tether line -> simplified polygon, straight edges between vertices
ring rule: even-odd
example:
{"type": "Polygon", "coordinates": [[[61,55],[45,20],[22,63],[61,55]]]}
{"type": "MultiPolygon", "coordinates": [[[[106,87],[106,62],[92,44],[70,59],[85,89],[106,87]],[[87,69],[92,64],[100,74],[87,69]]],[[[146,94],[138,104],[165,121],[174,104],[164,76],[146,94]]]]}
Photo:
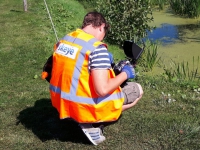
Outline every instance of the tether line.
{"type": "Polygon", "coordinates": [[[44,0],[45,5],[50,19],[52,26],[53,29],[56,37],[57,41],[59,41],[58,38],[56,30],[53,23],[52,18],[49,11],[46,1],[47,0],[44,0]]]}

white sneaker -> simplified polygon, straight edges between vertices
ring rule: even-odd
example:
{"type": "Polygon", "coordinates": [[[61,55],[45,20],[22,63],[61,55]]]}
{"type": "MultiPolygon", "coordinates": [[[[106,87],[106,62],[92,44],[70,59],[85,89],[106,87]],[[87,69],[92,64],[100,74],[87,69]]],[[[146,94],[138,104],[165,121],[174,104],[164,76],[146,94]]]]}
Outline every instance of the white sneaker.
{"type": "Polygon", "coordinates": [[[92,144],[97,145],[100,143],[102,143],[106,138],[103,136],[102,129],[98,127],[99,128],[95,128],[90,124],[79,124],[82,130],[87,137],[92,143],[92,144]]]}

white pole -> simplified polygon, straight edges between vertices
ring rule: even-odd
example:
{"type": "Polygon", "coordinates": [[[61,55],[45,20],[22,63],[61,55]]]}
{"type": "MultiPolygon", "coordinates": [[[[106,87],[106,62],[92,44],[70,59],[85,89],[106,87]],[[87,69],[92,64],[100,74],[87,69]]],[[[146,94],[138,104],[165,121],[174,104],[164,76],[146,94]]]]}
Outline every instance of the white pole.
{"type": "Polygon", "coordinates": [[[24,10],[25,11],[27,11],[27,0],[23,0],[24,10]]]}

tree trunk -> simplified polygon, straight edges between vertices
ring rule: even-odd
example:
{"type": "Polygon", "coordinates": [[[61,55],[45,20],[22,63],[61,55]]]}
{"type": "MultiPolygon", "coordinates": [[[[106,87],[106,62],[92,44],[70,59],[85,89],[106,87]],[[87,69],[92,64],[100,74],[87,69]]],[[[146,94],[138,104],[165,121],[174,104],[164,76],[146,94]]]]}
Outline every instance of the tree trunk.
{"type": "Polygon", "coordinates": [[[27,0],[23,0],[24,10],[25,11],[27,11],[27,0]]]}

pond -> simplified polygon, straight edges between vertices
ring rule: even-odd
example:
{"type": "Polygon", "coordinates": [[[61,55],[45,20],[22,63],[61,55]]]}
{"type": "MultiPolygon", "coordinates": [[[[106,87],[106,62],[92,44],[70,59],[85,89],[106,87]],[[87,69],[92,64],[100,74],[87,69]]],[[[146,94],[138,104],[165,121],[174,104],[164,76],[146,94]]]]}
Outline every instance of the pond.
{"type": "MultiPolygon", "coordinates": [[[[193,56],[195,61],[194,66],[197,67],[197,65],[198,55],[200,58],[200,18],[194,19],[183,18],[173,15],[170,11],[166,10],[162,10],[164,11],[157,11],[153,12],[154,22],[151,23],[151,25],[156,25],[156,29],[152,31],[154,32],[148,34],[148,38],[154,41],[158,41],[162,43],[158,45],[158,53],[162,60],[163,64],[167,65],[165,66],[170,66],[172,61],[179,63],[185,61],[183,62],[188,62],[190,67],[193,67],[193,56]]],[[[199,71],[198,71],[200,74],[200,62],[199,65],[199,71]]]]}
{"type": "MultiPolygon", "coordinates": [[[[166,23],[162,23],[160,27],[158,27],[152,32],[148,34],[148,38],[154,41],[159,40],[163,45],[170,44],[174,44],[178,42],[186,42],[184,41],[188,39],[185,39],[186,33],[186,30],[196,33],[200,30],[200,24],[194,24],[178,25],[174,25],[166,23]]],[[[188,38],[193,42],[200,42],[200,37],[199,35],[193,36],[195,35],[191,35],[194,37],[188,38]]]]}

